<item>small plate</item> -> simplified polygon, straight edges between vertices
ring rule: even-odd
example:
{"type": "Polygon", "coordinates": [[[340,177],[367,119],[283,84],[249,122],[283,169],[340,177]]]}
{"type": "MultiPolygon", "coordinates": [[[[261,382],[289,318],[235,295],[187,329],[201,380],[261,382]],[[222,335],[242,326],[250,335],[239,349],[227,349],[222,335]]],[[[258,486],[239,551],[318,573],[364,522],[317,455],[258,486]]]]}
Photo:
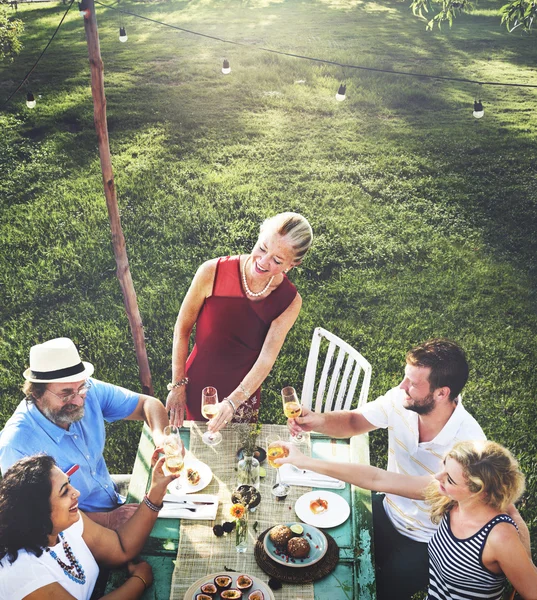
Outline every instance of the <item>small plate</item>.
{"type": "Polygon", "coordinates": [[[309,492],[298,498],[295,504],[295,512],[298,518],[307,523],[316,527],[323,528],[330,528],[341,524],[346,521],[350,514],[350,507],[347,501],[342,497],[332,492],[320,489],[309,492]],[[324,499],[328,504],[327,510],[319,514],[313,513],[310,508],[310,503],[317,499],[324,499]]]}
{"type": "MultiPolygon", "coordinates": [[[[201,592],[201,586],[207,583],[212,583],[215,577],[222,575],[226,575],[232,578],[232,583],[231,587],[235,589],[238,576],[242,574],[238,572],[216,572],[218,573],[211,574],[197,580],[186,592],[183,600],[195,600],[196,595],[201,592]]],[[[261,580],[257,577],[247,574],[253,581],[253,586],[248,591],[243,593],[243,600],[247,598],[249,594],[256,590],[259,590],[263,592],[265,600],[275,600],[272,590],[261,580]]]]}
{"type": "Polygon", "coordinates": [[[212,480],[212,471],[208,465],[203,462],[196,459],[187,457],[185,460],[185,465],[183,471],[178,479],[171,482],[168,486],[169,492],[176,494],[186,494],[198,492],[207,487],[212,480]],[[200,475],[200,480],[196,485],[192,485],[188,482],[186,474],[188,468],[192,468],[198,471],[200,475]]]}
{"type": "MultiPolygon", "coordinates": [[[[261,463],[265,461],[267,456],[266,451],[266,450],[261,447],[256,447],[255,451],[254,452],[254,457],[261,463]]],[[[237,452],[236,455],[238,460],[241,460],[243,457],[244,448],[240,448],[237,452]]]]}
{"type": "Polygon", "coordinates": [[[310,553],[308,557],[304,558],[293,558],[279,551],[274,545],[269,536],[270,530],[265,536],[263,540],[264,549],[268,556],[275,562],[283,565],[287,567],[294,567],[298,568],[311,566],[321,560],[327,552],[328,544],[326,537],[323,532],[313,526],[303,523],[287,523],[286,525],[290,527],[291,525],[298,524],[302,526],[304,530],[302,537],[306,538],[310,544],[310,553]]]}

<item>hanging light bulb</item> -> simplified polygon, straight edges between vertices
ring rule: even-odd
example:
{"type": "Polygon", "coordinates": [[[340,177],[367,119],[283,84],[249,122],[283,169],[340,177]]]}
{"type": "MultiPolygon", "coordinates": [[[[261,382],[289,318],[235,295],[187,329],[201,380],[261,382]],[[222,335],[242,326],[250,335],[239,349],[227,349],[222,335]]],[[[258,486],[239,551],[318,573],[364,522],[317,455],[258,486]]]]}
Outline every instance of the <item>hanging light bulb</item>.
{"type": "Polygon", "coordinates": [[[336,100],[339,101],[344,101],[346,96],[346,85],[342,83],[339,87],[338,91],[335,96],[336,100]]]}
{"type": "Polygon", "coordinates": [[[474,105],[473,116],[477,119],[481,119],[484,115],[484,109],[481,100],[476,100],[474,101],[474,105]]]}
{"type": "Polygon", "coordinates": [[[32,92],[29,91],[27,94],[27,98],[26,103],[27,107],[31,109],[35,108],[36,104],[36,101],[32,92]]]}
{"type": "Polygon", "coordinates": [[[119,41],[124,43],[125,42],[128,40],[128,36],[127,36],[125,27],[120,27],[119,40],[119,41]]]}
{"type": "Polygon", "coordinates": [[[87,5],[87,0],[82,0],[82,1],[78,3],[79,13],[82,17],[87,18],[89,18],[90,14],[90,11],[87,5]]]}
{"type": "Polygon", "coordinates": [[[227,73],[228,75],[231,71],[230,65],[228,60],[226,59],[224,59],[222,69],[222,73],[226,75],[227,73]]]}

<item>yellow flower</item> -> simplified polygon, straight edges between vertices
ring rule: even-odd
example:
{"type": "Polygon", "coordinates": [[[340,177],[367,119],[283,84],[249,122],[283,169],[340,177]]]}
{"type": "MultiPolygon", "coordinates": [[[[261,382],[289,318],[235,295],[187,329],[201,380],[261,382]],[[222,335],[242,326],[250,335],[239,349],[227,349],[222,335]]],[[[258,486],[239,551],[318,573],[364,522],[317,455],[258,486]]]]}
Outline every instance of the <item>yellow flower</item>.
{"type": "Polygon", "coordinates": [[[244,516],[245,512],[245,507],[241,504],[236,503],[238,504],[233,504],[230,510],[230,512],[231,516],[237,519],[241,519],[244,516]]]}

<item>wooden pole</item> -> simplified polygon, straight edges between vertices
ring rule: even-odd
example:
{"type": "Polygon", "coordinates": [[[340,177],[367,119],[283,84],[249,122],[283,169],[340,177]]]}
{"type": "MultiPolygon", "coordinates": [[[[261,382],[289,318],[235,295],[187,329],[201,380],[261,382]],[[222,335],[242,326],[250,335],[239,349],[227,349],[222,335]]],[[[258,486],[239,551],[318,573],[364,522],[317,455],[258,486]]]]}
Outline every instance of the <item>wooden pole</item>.
{"type": "Polygon", "coordinates": [[[124,303],[133,337],[143,394],[153,395],[152,381],[145,343],[143,325],[137,302],[136,295],[130,271],[124,235],[122,230],[116,194],[110,153],[106,114],[106,101],[104,87],[104,69],[100,51],[100,46],[95,11],[94,0],[85,0],[82,6],[86,9],[84,21],[91,73],[91,85],[94,107],[94,119],[98,142],[104,189],[112,236],[112,242],[117,268],[117,276],[123,293],[124,303]]]}

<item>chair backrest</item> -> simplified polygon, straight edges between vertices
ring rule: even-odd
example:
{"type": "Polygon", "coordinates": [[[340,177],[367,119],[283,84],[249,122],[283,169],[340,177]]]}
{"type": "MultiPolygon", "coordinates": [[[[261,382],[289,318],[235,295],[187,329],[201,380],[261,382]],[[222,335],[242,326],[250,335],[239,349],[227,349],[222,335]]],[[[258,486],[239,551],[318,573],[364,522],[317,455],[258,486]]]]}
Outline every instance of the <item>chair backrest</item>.
{"type": "Polygon", "coordinates": [[[313,411],[318,412],[327,412],[341,410],[349,410],[352,405],[358,383],[362,382],[357,407],[361,406],[367,402],[372,369],[370,364],[360,353],[338,337],[324,329],[319,327],[314,330],[304,380],[301,398],[302,404],[308,408],[312,408],[315,385],[318,380],[313,411]],[[325,356],[322,368],[319,358],[320,354],[325,356]]]}

